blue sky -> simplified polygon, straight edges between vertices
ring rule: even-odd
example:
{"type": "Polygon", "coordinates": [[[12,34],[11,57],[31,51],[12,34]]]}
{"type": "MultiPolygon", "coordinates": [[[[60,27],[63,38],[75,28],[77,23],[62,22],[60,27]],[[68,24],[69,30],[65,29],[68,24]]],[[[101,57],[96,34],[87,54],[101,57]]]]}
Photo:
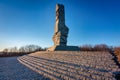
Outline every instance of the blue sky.
{"type": "Polygon", "coordinates": [[[35,44],[44,47],[48,47],[53,45],[52,37],[54,33],[55,17],[55,7],[56,3],[64,4],[65,8],[65,16],[66,24],[69,28],[70,29],[68,37],[68,45],[77,45],[92,44],[92,45],[104,43],[104,44],[116,46],[120,46],[120,1],[118,0],[0,0],[0,50],[7,47],[12,47],[16,46],[19,47],[25,45],[31,44],[35,44]]]}

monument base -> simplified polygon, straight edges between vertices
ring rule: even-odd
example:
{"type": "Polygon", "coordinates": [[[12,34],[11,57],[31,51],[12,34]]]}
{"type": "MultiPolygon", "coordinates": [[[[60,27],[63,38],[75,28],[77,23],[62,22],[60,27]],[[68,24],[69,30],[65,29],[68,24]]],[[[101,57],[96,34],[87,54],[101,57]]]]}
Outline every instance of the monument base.
{"type": "Polygon", "coordinates": [[[77,46],[53,46],[49,48],[48,47],[47,51],[80,51],[80,48],[77,46]]]}

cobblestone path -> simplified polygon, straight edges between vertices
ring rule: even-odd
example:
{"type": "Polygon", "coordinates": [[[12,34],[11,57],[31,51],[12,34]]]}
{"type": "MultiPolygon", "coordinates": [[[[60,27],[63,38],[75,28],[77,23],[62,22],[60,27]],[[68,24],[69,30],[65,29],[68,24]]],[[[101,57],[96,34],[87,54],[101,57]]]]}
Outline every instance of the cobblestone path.
{"type": "Polygon", "coordinates": [[[51,80],[47,78],[46,78],[39,74],[28,68],[20,63],[19,62],[17,59],[17,57],[3,57],[5,58],[0,58],[0,80],[51,80]]]}

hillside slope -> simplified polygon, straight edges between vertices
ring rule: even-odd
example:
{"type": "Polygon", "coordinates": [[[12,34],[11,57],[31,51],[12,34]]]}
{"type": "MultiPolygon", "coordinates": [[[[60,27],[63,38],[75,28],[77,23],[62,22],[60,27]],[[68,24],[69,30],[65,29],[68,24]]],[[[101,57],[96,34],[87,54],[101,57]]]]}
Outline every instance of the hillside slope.
{"type": "Polygon", "coordinates": [[[58,51],[56,52],[38,52],[23,56],[22,56],[18,58],[19,62],[20,62],[26,66],[30,68],[36,72],[41,74],[53,80],[59,80],[63,79],[68,80],[115,80],[114,75],[115,72],[120,71],[118,67],[113,60],[113,56],[108,52],[81,52],[73,51],[75,52],[69,51],[58,51]]]}

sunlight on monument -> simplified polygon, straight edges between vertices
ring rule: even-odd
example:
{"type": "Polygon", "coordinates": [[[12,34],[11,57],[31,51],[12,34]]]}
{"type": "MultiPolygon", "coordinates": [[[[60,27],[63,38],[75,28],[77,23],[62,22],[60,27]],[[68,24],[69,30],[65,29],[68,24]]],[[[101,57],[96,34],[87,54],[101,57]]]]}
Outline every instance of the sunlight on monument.
{"type": "MultiPolygon", "coordinates": [[[[109,3],[104,1],[100,2],[95,1],[89,2],[91,1],[76,0],[72,1],[68,0],[29,0],[31,1],[15,0],[9,2],[2,4],[2,11],[6,14],[4,14],[0,21],[1,26],[3,26],[6,28],[0,28],[2,33],[0,33],[3,37],[1,37],[0,41],[1,43],[0,48],[4,48],[3,51],[0,51],[0,80],[120,80],[120,46],[116,46],[120,43],[118,37],[118,30],[119,25],[113,25],[117,21],[119,22],[118,18],[120,15],[116,15],[117,12],[113,13],[115,10],[120,12],[118,8],[118,1],[116,4],[111,1],[109,3]],[[49,41],[48,36],[50,36],[48,29],[52,31],[51,28],[54,29],[54,34],[51,36],[54,44],[50,48],[46,48],[49,41]],[[53,6],[55,9],[55,4],[56,4],[55,15],[56,13],[55,22],[55,27],[52,26],[52,19],[54,15],[53,6]],[[67,8],[67,11],[69,16],[66,17],[68,21],[66,25],[65,21],[65,9],[64,4],[67,8]],[[73,46],[68,45],[68,37],[71,37],[70,41],[73,46]],[[117,45],[112,45],[116,41],[117,45]],[[12,47],[13,44],[16,44],[16,46],[12,47]],[[103,44],[103,42],[107,42],[107,44],[103,44]],[[118,16],[116,21],[115,18],[116,16],[118,16]],[[63,4],[57,4],[55,3],[60,3],[59,2],[63,4]],[[111,39],[116,37],[116,39],[111,39]],[[75,44],[79,46],[74,46],[75,44]],[[5,32],[4,34],[3,36],[3,32],[5,32]]],[[[1,6],[1,1],[0,4],[1,6]]]]}
{"type": "Polygon", "coordinates": [[[46,50],[49,51],[79,51],[79,48],[76,46],[67,46],[67,40],[69,29],[65,24],[65,13],[64,6],[61,4],[56,4],[56,20],[55,25],[54,34],[52,39],[54,43],[54,46],[51,47],[46,50]]]}

